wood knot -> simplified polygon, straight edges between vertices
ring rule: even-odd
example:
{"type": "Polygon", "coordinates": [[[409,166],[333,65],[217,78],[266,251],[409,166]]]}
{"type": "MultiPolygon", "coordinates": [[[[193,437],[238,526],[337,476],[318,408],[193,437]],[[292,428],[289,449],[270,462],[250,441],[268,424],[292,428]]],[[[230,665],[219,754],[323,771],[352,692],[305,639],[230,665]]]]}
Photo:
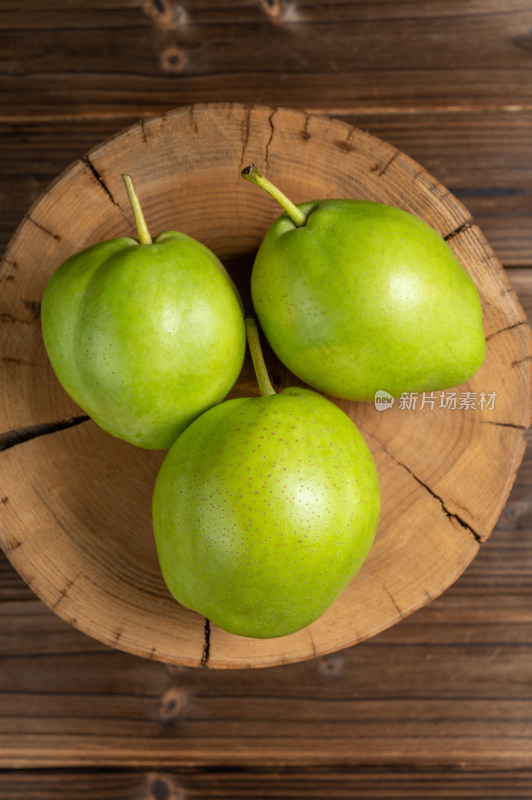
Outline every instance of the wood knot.
{"type": "Polygon", "coordinates": [[[529,51],[532,51],[532,30],[527,33],[520,36],[513,37],[512,42],[516,47],[529,51]]]}
{"type": "Polygon", "coordinates": [[[148,792],[146,800],[184,800],[185,794],[182,788],[175,785],[171,777],[169,776],[151,773],[148,777],[148,792]]]}
{"type": "Polygon", "coordinates": [[[335,678],[341,675],[344,669],[345,661],[344,657],[338,654],[334,654],[325,658],[319,659],[317,667],[318,671],[323,677],[330,678],[335,678]]]}
{"type": "Polygon", "coordinates": [[[498,521],[496,526],[498,530],[514,531],[521,529],[526,529],[530,524],[532,513],[532,504],[527,500],[514,500],[507,503],[498,521]]]}
{"type": "Polygon", "coordinates": [[[164,663],[164,668],[168,674],[172,676],[176,676],[177,674],[185,672],[186,668],[180,664],[164,663]]]}
{"type": "Polygon", "coordinates": [[[184,26],[186,19],[186,11],[180,6],[175,4],[169,0],[146,0],[143,7],[144,12],[154,23],[158,28],[165,31],[176,30],[184,26]]]}
{"type": "Polygon", "coordinates": [[[260,0],[260,4],[263,11],[274,23],[280,23],[287,24],[300,22],[301,18],[299,13],[295,4],[286,0],[260,0]]]}
{"type": "Polygon", "coordinates": [[[158,712],[159,720],[165,725],[172,723],[173,721],[181,716],[185,703],[185,693],[174,687],[166,691],[161,700],[158,712]]]}
{"type": "Polygon", "coordinates": [[[176,73],[180,72],[183,68],[186,62],[186,57],[184,52],[178,46],[172,46],[163,51],[160,60],[161,66],[166,72],[176,73]]]}
{"type": "Polygon", "coordinates": [[[151,797],[155,800],[169,800],[171,793],[171,789],[168,784],[164,779],[157,777],[152,780],[150,784],[150,789],[151,797]]]}
{"type": "Polygon", "coordinates": [[[265,13],[272,17],[278,17],[281,13],[283,9],[283,0],[261,0],[261,7],[265,13]]]}

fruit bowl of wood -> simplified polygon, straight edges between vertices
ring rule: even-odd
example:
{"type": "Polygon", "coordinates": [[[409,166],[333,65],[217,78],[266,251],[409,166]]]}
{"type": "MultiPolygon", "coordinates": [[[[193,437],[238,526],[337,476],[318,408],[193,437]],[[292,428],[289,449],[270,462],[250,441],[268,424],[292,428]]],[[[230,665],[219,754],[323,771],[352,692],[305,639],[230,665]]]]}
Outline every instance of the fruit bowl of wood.
{"type": "MultiPolygon", "coordinates": [[[[524,450],[524,432],[529,423],[531,338],[525,315],[500,264],[464,206],[418,164],[387,143],[341,121],[287,109],[209,104],[178,109],[138,123],[83,156],[60,175],[28,212],[11,241],[0,268],[0,394],[1,412],[0,457],[2,469],[0,546],[32,590],[63,619],[105,644],[151,659],[190,666],[221,668],[261,667],[307,659],[342,649],[375,635],[437,597],[459,577],[491,533],[508,495],[524,450]],[[446,240],[475,283],[481,299],[487,348],[484,363],[469,381],[449,390],[403,395],[392,404],[335,400],[360,429],[378,467],[383,505],[376,538],[366,562],[341,596],[319,619],[296,633],[271,639],[256,639],[230,634],[174,601],[161,576],[152,530],[151,498],[164,451],[139,449],[102,431],[65,393],[52,371],[41,336],[40,305],[46,283],[59,264],[79,250],[112,237],[136,235],[121,174],[132,175],[151,231],[178,230],[206,244],[222,260],[250,309],[249,281],[254,258],[267,229],[280,212],[268,197],[240,179],[240,171],[253,161],[297,203],[326,198],[358,198],[396,206],[424,219],[446,240]]],[[[266,347],[265,354],[272,381],[278,390],[298,382],[266,347]]],[[[230,397],[257,396],[258,392],[248,356],[230,397]]]]}

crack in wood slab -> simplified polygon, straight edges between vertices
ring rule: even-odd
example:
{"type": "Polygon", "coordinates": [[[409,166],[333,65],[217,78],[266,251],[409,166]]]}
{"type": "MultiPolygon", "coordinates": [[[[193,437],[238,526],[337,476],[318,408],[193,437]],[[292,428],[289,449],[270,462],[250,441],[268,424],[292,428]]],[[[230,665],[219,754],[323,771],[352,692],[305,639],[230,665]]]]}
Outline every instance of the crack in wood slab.
{"type": "Polygon", "coordinates": [[[346,152],[351,152],[356,149],[352,144],[351,146],[350,140],[353,134],[355,134],[358,129],[354,127],[351,127],[345,140],[336,140],[335,143],[336,147],[346,152]]]}
{"type": "Polygon", "coordinates": [[[62,240],[60,236],[44,226],[27,213],[25,218],[40,230],[47,234],[58,241],[62,240]]]}
{"type": "Polygon", "coordinates": [[[81,159],[95,180],[100,185],[112,203],[120,212],[123,218],[130,224],[130,221],[108,187],[105,181],[96,167],[88,154],[85,154],[81,159]]]}
{"type": "Polygon", "coordinates": [[[68,593],[70,589],[74,584],[78,580],[82,573],[83,572],[79,571],[74,578],[68,580],[63,588],[59,593],[59,595],[51,607],[55,611],[57,607],[63,600],[69,596],[68,593]]]}
{"type": "Polygon", "coordinates": [[[310,629],[306,629],[308,630],[309,638],[310,643],[314,659],[318,657],[318,654],[315,642],[312,633],[310,629]]]}
{"type": "Polygon", "coordinates": [[[512,362],[511,366],[514,367],[518,365],[532,360],[532,355],[527,355],[522,358],[512,362]]]}
{"type": "Polygon", "coordinates": [[[46,435],[78,425],[90,419],[86,414],[82,416],[77,416],[67,420],[61,420],[54,422],[46,422],[11,430],[0,434],[0,451],[4,451],[13,447],[41,436],[46,435]]]}
{"type": "Polygon", "coordinates": [[[240,171],[244,168],[245,153],[249,139],[250,131],[250,121],[252,109],[253,107],[249,106],[246,111],[246,115],[243,121],[242,130],[242,144],[240,164],[240,171]]]}
{"type": "Polygon", "coordinates": [[[393,155],[383,164],[377,164],[370,168],[372,172],[374,172],[377,177],[382,177],[384,174],[391,166],[397,158],[401,155],[399,151],[395,151],[393,155]]]}
{"type": "Polygon", "coordinates": [[[458,514],[449,510],[444,501],[427,483],[422,480],[404,463],[398,460],[373,433],[368,433],[382,448],[387,455],[399,466],[406,470],[414,479],[422,487],[434,498],[440,503],[443,511],[448,518],[453,519],[461,525],[464,529],[468,531],[479,544],[483,543],[483,539],[481,535],[475,531],[469,523],[468,523],[458,514]]]}
{"type": "Polygon", "coordinates": [[[199,130],[195,115],[195,110],[194,105],[190,105],[188,110],[190,126],[194,133],[198,133],[199,130]]]}
{"type": "Polygon", "coordinates": [[[473,223],[473,220],[466,220],[451,232],[447,234],[443,237],[446,242],[458,235],[472,227],[473,223]]]}
{"type": "Polygon", "coordinates": [[[445,504],[444,500],[435,492],[412,471],[404,464],[398,461],[397,462],[398,464],[408,471],[417,482],[424,488],[425,488],[430,495],[439,501],[443,510],[447,517],[454,519],[465,529],[472,535],[479,544],[482,543],[483,539],[461,516],[454,512],[449,511],[445,504]]]}
{"type": "Polygon", "coordinates": [[[269,167],[269,152],[273,137],[274,133],[274,124],[273,120],[276,113],[278,109],[273,109],[268,118],[268,123],[270,127],[270,135],[265,147],[265,165],[267,171],[269,167]]]}
{"type": "Polygon", "coordinates": [[[145,126],[146,120],[143,118],[141,118],[139,123],[143,141],[146,144],[148,144],[148,137],[145,126]]]}
{"type": "Polygon", "coordinates": [[[488,424],[497,426],[506,427],[512,428],[518,430],[526,430],[527,426],[520,424],[508,422],[495,421],[487,420],[483,420],[480,424],[488,424]]]}
{"type": "Polygon", "coordinates": [[[400,618],[404,619],[405,615],[399,606],[394,596],[393,595],[389,590],[385,584],[383,584],[383,589],[390,599],[400,618]]]}
{"type": "Polygon", "coordinates": [[[303,128],[300,134],[301,139],[305,141],[310,139],[312,135],[308,132],[308,128],[311,116],[310,113],[306,113],[305,116],[305,120],[303,128]]]}
{"type": "Polygon", "coordinates": [[[209,658],[210,654],[210,620],[207,618],[205,618],[204,633],[204,640],[203,651],[200,663],[201,667],[208,667],[209,658]]]}
{"type": "Polygon", "coordinates": [[[105,192],[114,205],[118,207],[118,204],[114,198],[111,192],[92,161],[88,155],[84,155],[82,159],[83,163],[85,163],[88,168],[93,176],[105,192]]]}
{"type": "Polygon", "coordinates": [[[33,324],[35,320],[34,319],[26,320],[16,317],[8,312],[2,312],[0,315],[0,321],[4,321],[10,324],[17,323],[26,325],[27,324],[33,324]]]}
{"type": "Polygon", "coordinates": [[[527,320],[522,320],[507,326],[491,334],[486,337],[486,342],[498,335],[505,332],[513,329],[527,324],[527,320]]]}

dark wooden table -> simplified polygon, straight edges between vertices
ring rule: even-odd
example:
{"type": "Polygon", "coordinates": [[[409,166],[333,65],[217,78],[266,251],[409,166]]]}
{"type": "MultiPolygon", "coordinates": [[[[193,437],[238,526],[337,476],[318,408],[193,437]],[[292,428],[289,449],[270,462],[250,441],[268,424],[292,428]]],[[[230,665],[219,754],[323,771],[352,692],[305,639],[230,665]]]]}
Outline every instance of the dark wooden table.
{"type": "MultiPolygon", "coordinates": [[[[254,671],[223,672],[164,666],[109,649],[68,626],[34,596],[2,555],[0,570],[0,799],[175,800],[183,798],[307,798],[521,800],[532,798],[532,457],[527,455],[520,469],[511,496],[494,532],[466,573],[439,599],[372,640],[330,656],[303,663],[254,671]]],[[[349,1],[279,0],[91,0],[54,3],[48,0],[0,0],[0,245],[2,250],[30,205],[60,171],[94,145],[133,122],[185,104],[212,101],[280,105],[334,115],[389,141],[425,166],[467,205],[506,269],[526,311],[532,309],[532,6],[524,0],[349,1]]]]}

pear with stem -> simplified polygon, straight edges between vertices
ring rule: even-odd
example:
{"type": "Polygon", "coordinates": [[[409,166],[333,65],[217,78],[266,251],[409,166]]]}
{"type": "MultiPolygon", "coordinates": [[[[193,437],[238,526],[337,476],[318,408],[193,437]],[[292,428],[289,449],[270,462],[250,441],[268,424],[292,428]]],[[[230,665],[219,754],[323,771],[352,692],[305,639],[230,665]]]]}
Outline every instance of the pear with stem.
{"type": "Polygon", "coordinates": [[[166,456],[156,482],[153,500],[153,525],[161,571],[171,593],[183,605],[202,614],[224,630],[244,636],[261,638],[280,637],[301,629],[319,617],[342,592],[365,560],[374,538],[380,510],[379,482],[374,461],[362,436],[349,417],[334,404],[311,390],[294,387],[274,392],[263,359],[255,319],[246,318],[246,327],[261,397],[230,399],[204,413],[183,432],[166,456]]]}
{"type": "Polygon", "coordinates": [[[215,254],[197,240],[176,231],[163,232],[152,241],[130,176],[123,176],[136,223],[138,238],[124,237],[104,241],[70,257],[51,276],[42,299],[42,332],[48,356],[59,381],[72,398],[103,430],[144,448],[168,449],[188,424],[208,408],[224,399],[240,373],[245,351],[245,331],[241,303],[231,279],[215,254]]]}
{"type": "Polygon", "coordinates": [[[366,200],[346,199],[319,200],[296,205],[252,165],[243,170],[242,177],[266,191],[286,212],[269,227],[254,261],[251,283],[253,305],[270,345],[282,362],[300,379],[325,393],[352,400],[372,400],[381,389],[395,396],[405,393],[431,391],[453,387],[469,379],[480,368],[486,351],[481,305],[475,284],[444,239],[424,221],[399,208],[366,200]]]}

